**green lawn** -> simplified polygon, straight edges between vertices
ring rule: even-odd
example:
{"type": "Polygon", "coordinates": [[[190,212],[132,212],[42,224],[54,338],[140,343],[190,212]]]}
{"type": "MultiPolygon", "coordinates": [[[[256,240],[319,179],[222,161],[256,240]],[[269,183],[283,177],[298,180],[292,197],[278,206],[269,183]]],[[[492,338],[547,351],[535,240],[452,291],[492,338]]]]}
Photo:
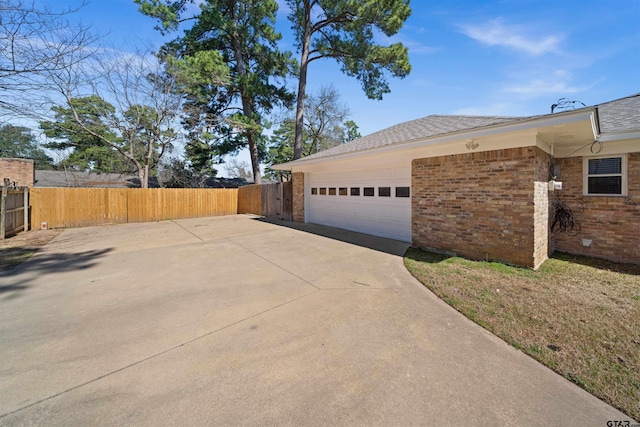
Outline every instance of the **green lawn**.
{"type": "Polygon", "coordinates": [[[470,260],[411,249],[405,254],[405,265],[412,274],[438,296],[466,316],[514,346],[606,402],[618,408],[636,420],[640,419],[640,265],[617,264],[601,260],[558,253],[543,264],[538,271],[508,266],[500,263],[470,260]]]}

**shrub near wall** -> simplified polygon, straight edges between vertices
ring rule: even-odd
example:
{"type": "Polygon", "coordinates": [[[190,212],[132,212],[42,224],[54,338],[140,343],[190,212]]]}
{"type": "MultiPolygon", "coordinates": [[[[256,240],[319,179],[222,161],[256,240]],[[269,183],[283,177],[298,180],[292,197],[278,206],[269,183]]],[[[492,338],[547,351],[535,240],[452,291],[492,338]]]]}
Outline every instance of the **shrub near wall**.
{"type": "Polygon", "coordinates": [[[546,259],[548,251],[548,209],[545,186],[548,178],[548,155],[536,147],[519,148],[418,159],[412,161],[412,233],[414,246],[439,252],[459,254],[473,259],[490,259],[528,267],[536,268],[546,259]]]}
{"type": "Polygon", "coordinates": [[[580,228],[576,236],[563,233],[553,233],[555,250],[603,258],[619,262],[640,263],[640,152],[628,154],[627,182],[628,186],[627,197],[583,196],[583,157],[575,157],[555,160],[560,165],[561,175],[559,180],[563,182],[563,189],[554,193],[551,199],[559,198],[571,209],[580,228]],[[583,239],[591,240],[591,246],[583,246],[583,239]]]}

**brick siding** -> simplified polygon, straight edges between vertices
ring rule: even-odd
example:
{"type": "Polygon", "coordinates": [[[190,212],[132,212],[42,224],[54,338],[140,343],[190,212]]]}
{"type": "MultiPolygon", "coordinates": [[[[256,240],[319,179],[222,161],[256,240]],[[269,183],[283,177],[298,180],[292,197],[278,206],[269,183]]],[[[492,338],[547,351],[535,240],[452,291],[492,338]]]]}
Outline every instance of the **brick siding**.
{"type": "Polygon", "coordinates": [[[619,262],[640,263],[640,152],[628,154],[627,175],[627,197],[583,196],[583,157],[577,157],[555,160],[560,166],[561,174],[558,180],[563,182],[563,189],[552,193],[552,203],[556,196],[566,204],[572,211],[575,219],[581,228],[575,236],[564,233],[553,233],[555,250],[603,258],[619,262]],[[583,246],[582,239],[592,240],[591,247],[583,246]]]}
{"type": "Polygon", "coordinates": [[[305,222],[304,201],[304,173],[292,173],[293,189],[293,213],[292,217],[294,222],[305,222]]]}
{"type": "Polygon", "coordinates": [[[452,253],[475,259],[497,260],[512,264],[536,268],[548,257],[548,211],[547,186],[549,166],[549,156],[537,147],[519,148],[418,159],[412,161],[412,233],[414,246],[446,253],[452,253]]]}
{"type": "Polygon", "coordinates": [[[6,158],[0,158],[0,186],[4,185],[4,178],[8,178],[13,185],[14,181],[16,186],[29,187],[33,187],[35,182],[35,170],[34,161],[30,159],[6,158]]]}

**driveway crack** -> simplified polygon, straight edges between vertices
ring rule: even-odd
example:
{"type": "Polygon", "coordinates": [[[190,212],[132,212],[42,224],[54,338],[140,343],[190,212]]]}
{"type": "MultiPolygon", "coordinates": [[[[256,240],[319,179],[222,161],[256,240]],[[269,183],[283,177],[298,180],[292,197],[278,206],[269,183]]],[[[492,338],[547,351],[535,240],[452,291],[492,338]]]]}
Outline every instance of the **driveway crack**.
{"type": "Polygon", "coordinates": [[[310,282],[304,278],[276,263],[254,251],[246,247],[230,238],[226,238],[227,240],[245,250],[264,260],[278,268],[295,277],[299,279],[317,290],[321,290],[322,289],[310,282]]]}
{"type": "Polygon", "coordinates": [[[202,238],[195,234],[191,231],[174,220],[172,220],[170,221],[190,234],[195,237],[202,242],[203,241],[205,241],[202,238]]]}

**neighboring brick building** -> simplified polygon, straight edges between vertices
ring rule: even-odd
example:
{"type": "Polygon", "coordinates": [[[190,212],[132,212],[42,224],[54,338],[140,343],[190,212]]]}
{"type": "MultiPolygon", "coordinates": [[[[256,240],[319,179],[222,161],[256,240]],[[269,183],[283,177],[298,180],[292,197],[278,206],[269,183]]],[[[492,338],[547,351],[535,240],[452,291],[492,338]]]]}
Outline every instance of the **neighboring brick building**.
{"type": "Polygon", "coordinates": [[[4,185],[4,180],[8,179],[12,186],[25,187],[33,187],[35,182],[35,160],[18,158],[0,158],[0,186],[4,185]]]}
{"type": "Polygon", "coordinates": [[[411,242],[417,247],[479,259],[496,260],[537,269],[554,250],[605,258],[620,262],[640,263],[640,93],[632,96],[582,109],[534,117],[431,116],[401,124],[291,163],[274,166],[275,169],[290,170],[294,173],[294,220],[323,224],[411,242]]]}

